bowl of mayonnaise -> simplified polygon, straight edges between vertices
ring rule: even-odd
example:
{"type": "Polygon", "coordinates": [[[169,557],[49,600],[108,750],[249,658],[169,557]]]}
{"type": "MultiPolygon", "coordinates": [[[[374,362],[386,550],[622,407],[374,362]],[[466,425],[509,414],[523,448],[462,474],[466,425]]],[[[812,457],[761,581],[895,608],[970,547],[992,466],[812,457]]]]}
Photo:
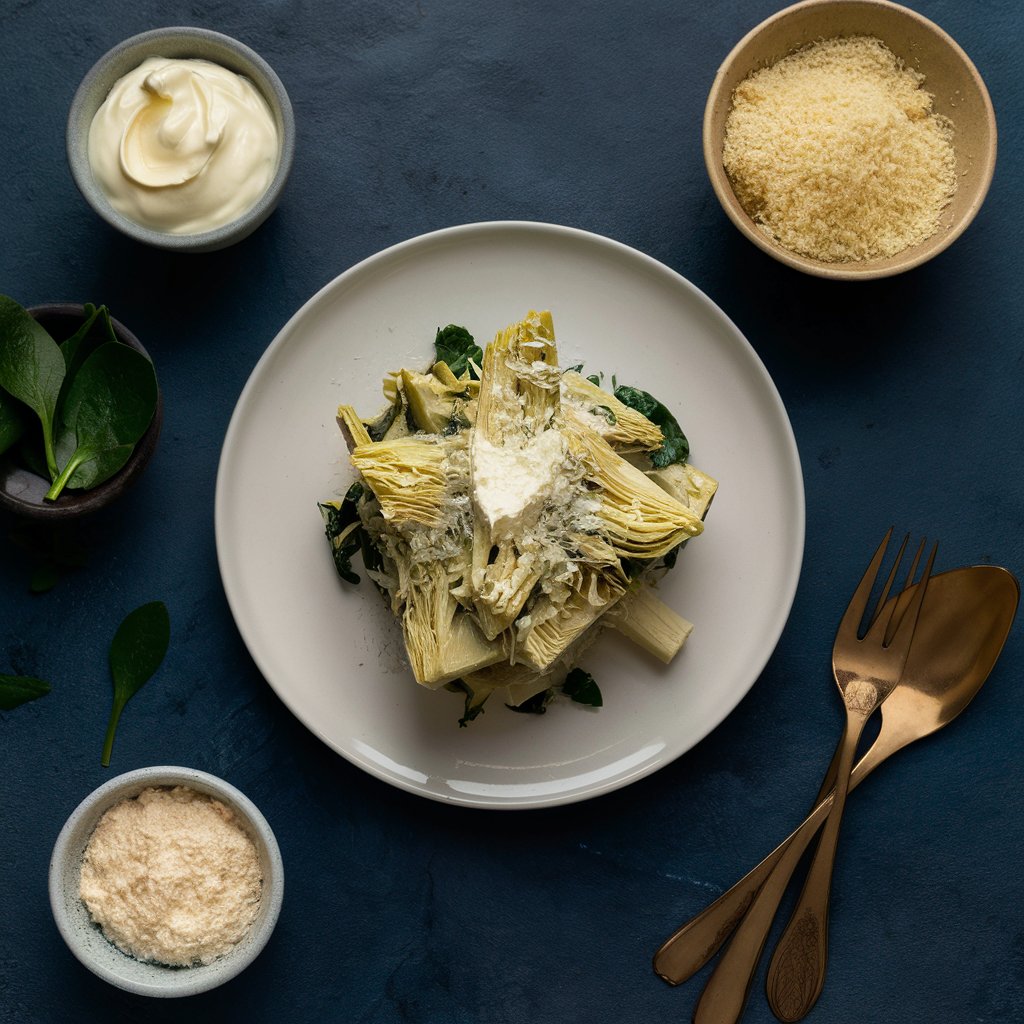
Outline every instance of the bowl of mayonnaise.
{"type": "Polygon", "coordinates": [[[87,73],[73,99],[67,125],[67,153],[73,179],[86,200],[103,219],[130,238],[164,249],[191,252],[211,251],[231,245],[250,235],[275,209],[291,170],[295,142],[294,118],[287,92],[273,69],[251,48],[223,34],[196,27],[166,27],[136,35],[111,49],[87,73]]]}

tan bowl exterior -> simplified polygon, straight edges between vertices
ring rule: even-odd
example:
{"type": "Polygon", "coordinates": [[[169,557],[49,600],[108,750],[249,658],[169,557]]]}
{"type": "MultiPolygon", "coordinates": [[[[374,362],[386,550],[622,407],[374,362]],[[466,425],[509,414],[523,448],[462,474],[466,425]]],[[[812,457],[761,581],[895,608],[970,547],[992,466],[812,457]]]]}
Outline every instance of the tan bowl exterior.
{"type": "Polygon", "coordinates": [[[728,217],[754,244],[783,263],[810,274],[833,279],[860,280],[890,276],[918,266],[947,248],[971,223],[988,191],[995,165],[997,142],[995,117],[988,91],[972,62],[954,40],[936,25],[905,7],[883,0],[807,0],[778,12],[748,33],[731,51],[717,73],[706,104],[703,126],[704,159],[714,189],[728,217]],[[940,230],[924,242],[889,258],[853,263],[828,263],[795,254],[777,245],[758,228],[736,199],[722,162],[724,128],[734,88],[752,71],[776,62],[791,51],[814,40],[863,34],[881,39],[905,63],[925,76],[924,88],[934,96],[933,109],[953,121],[958,186],[952,202],[942,214],[940,230]]]}

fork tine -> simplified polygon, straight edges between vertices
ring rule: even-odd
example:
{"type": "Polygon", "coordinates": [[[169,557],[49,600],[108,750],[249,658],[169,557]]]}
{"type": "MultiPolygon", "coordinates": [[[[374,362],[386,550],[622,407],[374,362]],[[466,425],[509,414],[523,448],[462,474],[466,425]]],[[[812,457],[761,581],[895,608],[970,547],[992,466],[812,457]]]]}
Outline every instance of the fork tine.
{"type": "Polygon", "coordinates": [[[894,528],[890,527],[876,551],[853,595],[841,620],[837,633],[856,638],[859,633],[864,614],[894,528]]]}
{"type": "MultiPolygon", "coordinates": [[[[909,533],[904,538],[898,550],[880,596],[872,613],[869,623],[869,629],[874,625],[886,603],[893,583],[894,583],[909,540],[909,533]]],[[[914,565],[911,570],[911,579],[916,568],[917,559],[915,559],[914,565]]]]}
{"type": "MultiPolygon", "coordinates": [[[[884,629],[883,645],[888,646],[891,642],[899,625],[903,620],[913,596],[914,581],[916,577],[919,564],[926,545],[926,539],[922,538],[911,564],[907,571],[902,589],[893,602],[884,629]]],[[[875,615],[877,619],[881,614],[883,605],[881,601],[875,615]]],[[[872,626],[876,623],[873,619],[872,626]]],[[[892,575],[895,575],[895,568],[892,575]]]]}
{"type": "MultiPolygon", "coordinates": [[[[891,637],[887,632],[883,644],[888,648],[897,647],[898,651],[902,651],[902,659],[905,663],[929,583],[938,546],[937,541],[932,548],[918,584],[909,605],[892,632],[891,637]]],[[[907,588],[913,584],[912,577],[908,577],[907,588]]],[[[924,541],[920,547],[924,547],[924,541]]]]}

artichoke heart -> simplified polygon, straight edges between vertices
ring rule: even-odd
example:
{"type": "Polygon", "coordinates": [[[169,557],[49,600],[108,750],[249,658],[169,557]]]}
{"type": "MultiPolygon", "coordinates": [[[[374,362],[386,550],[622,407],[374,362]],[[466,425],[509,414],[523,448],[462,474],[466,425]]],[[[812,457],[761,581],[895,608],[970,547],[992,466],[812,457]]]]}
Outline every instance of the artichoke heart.
{"type": "Polygon", "coordinates": [[[402,620],[406,646],[415,679],[423,686],[435,688],[467,674],[484,668],[506,658],[503,646],[485,640],[468,614],[460,608],[451,591],[451,581],[444,565],[436,562],[424,564],[416,579],[409,585],[402,620]]]}
{"type": "Polygon", "coordinates": [[[715,479],[687,463],[688,447],[672,443],[680,429],[663,405],[637,389],[616,389],[625,402],[576,370],[560,369],[551,313],[534,310],[498,332],[482,352],[467,329],[453,324],[438,330],[434,362],[426,373],[404,367],[387,375],[382,389],[389,406],[374,420],[362,420],[350,405],[338,406],[337,420],[360,480],[341,501],[320,503],[337,568],[343,580],[358,581],[349,561],[357,553],[400,624],[412,673],[420,686],[458,691],[464,700],[463,726],[477,717],[491,697],[522,710],[541,711],[560,693],[582,703],[601,704],[584,697],[569,674],[607,626],[667,664],[681,650],[693,626],[659,599],[653,585],[675,566],[681,545],[699,534],[718,485],[715,479]],[[635,392],[651,404],[626,405],[635,392]]]}
{"type": "Polygon", "coordinates": [[[561,377],[562,408],[566,416],[574,418],[580,425],[600,434],[618,452],[653,451],[662,445],[664,437],[661,429],[640,412],[626,405],[617,398],[574,370],[568,370],[561,377]]]}
{"type": "Polygon", "coordinates": [[[441,524],[446,489],[445,448],[432,437],[415,436],[360,444],[351,453],[352,463],[366,481],[380,503],[385,519],[434,526],[441,524]]]}

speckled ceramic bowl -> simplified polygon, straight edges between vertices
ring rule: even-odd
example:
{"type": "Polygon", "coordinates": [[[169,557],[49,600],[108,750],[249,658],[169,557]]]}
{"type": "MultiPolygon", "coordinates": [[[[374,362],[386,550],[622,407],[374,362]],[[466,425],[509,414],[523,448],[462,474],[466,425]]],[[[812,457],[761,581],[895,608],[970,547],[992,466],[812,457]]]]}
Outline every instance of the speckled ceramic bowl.
{"type": "Polygon", "coordinates": [[[243,43],[220,33],[198,27],[168,27],[151,30],[125,40],[105,54],[85,76],[74,97],[69,113],[66,135],[67,154],[73,179],[90,206],[108,223],[131,238],[159,248],[182,252],[204,252],[224,248],[243,240],[265,221],[276,207],[291,170],[295,145],[294,117],[288,94],[275,72],[264,59],[243,43]],[[144,227],[115,210],[94,177],[88,158],[89,129],[96,113],[117,81],[151,56],[209,60],[251,80],[267,102],[274,117],[279,141],[279,159],[275,175],[265,194],[241,216],[220,228],[193,234],[173,234],[144,227]]]}
{"type": "MultiPolygon", "coordinates": [[[[55,501],[46,501],[45,496],[51,482],[23,466],[11,451],[0,454],[0,507],[22,518],[53,523],[71,520],[107,507],[123,495],[137,480],[155,452],[162,425],[163,409],[162,396],[158,388],[156,409],[150,426],[137,443],[127,462],[116,474],[97,486],[87,490],[66,489],[55,501]]],[[[53,303],[29,307],[28,312],[59,342],[71,336],[81,324],[84,316],[84,308],[81,304],[53,303]]],[[[118,339],[148,357],[146,350],[133,333],[115,318],[111,317],[111,324],[118,339]]]]}
{"type": "Polygon", "coordinates": [[[950,246],[972,222],[988,191],[996,160],[997,130],[991,100],[979,72],[958,44],[941,28],[910,9],[886,0],[805,0],[775,13],[744,36],[727,56],[716,75],[706,103],[703,126],[704,159],[714,191],[730,220],[750,241],[781,262],[803,272],[832,279],[861,280],[898,274],[926,262],[950,246]],[[855,35],[873,36],[882,40],[906,65],[924,75],[923,88],[933,95],[933,109],[953,121],[958,188],[950,205],[941,213],[939,230],[928,239],[891,257],[833,264],[785,250],[758,227],[737,199],[723,164],[723,138],[734,89],[751,72],[774,63],[801,46],[823,39],[855,35]]]}
{"type": "Polygon", "coordinates": [[[75,956],[97,976],[126,991],[153,997],[177,997],[193,995],[213,988],[236,976],[256,958],[267,942],[275,926],[282,901],[284,884],[282,860],[274,834],[260,811],[239,790],[213,775],[189,768],[165,766],[140,769],[115,777],[91,793],[74,811],[57,838],[49,869],[49,894],[53,914],[60,933],[75,956]],[[256,845],[263,875],[262,899],[256,920],[243,940],[228,953],[207,966],[173,967],[143,962],[129,956],[106,939],[79,896],[80,872],[85,848],[101,816],[121,800],[134,797],[146,788],[183,785],[218,799],[234,810],[256,845]]]}

